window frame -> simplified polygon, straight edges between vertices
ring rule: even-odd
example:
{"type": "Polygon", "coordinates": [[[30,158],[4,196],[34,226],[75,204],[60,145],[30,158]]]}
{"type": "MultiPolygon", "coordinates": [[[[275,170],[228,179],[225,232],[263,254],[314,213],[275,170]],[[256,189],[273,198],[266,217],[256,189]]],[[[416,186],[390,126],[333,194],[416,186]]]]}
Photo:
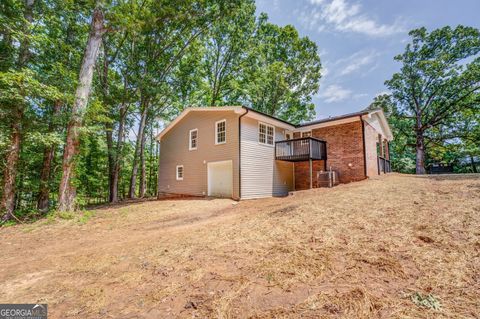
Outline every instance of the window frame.
{"type": "Polygon", "coordinates": [[[196,129],[191,129],[189,132],[189,151],[196,150],[198,149],[198,128],[194,128],[196,129]],[[192,147],[192,133],[195,132],[196,132],[196,136],[195,141],[196,144],[195,147],[192,147]]]}
{"type": "Polygon", "coordinates": [[[310,130],[308,131],[302,131],[301,134],[301,138],[308,137],[312,137],[312,131],[310,130]],[[303,137],[304,133],[309,133],[309,136],[304,136],[303,137]]]}
{"type": "Polygon", "coordinates": [[[273,125],[262,122],[258,122],[257,139],[259,144],[271,147],[274,147],[275,145],[275,126],[273,125]],[[260,139],[260,126],[263,125],[265,126],[265,142],[261,142],[260,139]],[[269,127],[272,128],[272,144],[270,144],[266,141],[268,141],[268,129],[269,127]]]}
{"type": "MultiPolygon", "coordinates": [[[[308,130],[310,131],[302,131],[300,135],[302,139],[303,138],[308,137],[312,137],[312,130],[308,130]],[[309,136],[304,136],[303,137],[304,133],[309,133],[309,136]]],[[[303,145],[309,144],[309,142],[304,140],[302,140],[301,143],[303,145]]]]}
{"type": "Polygon", "coordinates": [[[182,181],[184,178],[184,165],[176,165],[176,180],[178,181],[182,181]],[[182,171],[181,175],[183,176],[179,177],[179,168],[181,168],[181,173],[182,171]]]}
{"type": "Polygon", "coordinates": [[[226,144],[227,140],[227,130],[226,119],[221,119],[223,120],[216,121],[215,124],[215,145],[219,145],[226,144]],[[224,130],[225,140],[221,142],[218,141],[218,124],[224,122],[225,132],[224,130]]]}

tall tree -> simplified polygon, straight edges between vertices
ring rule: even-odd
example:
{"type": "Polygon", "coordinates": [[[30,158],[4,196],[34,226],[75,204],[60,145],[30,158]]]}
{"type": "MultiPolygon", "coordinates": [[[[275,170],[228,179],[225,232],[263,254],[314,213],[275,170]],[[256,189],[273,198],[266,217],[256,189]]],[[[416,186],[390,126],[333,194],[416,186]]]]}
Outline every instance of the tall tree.
{"type": "Polygon", "coordinates": [[[205,55],[203,59],[204,63],[206,81],[208,88],[205,95],[205,104],[212,106],[227,104],[235,104],[234,98],[239,95],[233,92],[238,89],[241,73],[245,68],[246,59],[252,46],[251,44],[255,29],[255,6],[253,1],[248,0],[243,2],[235,11],[235,15],[215,21],[205,37],[205,55]]]}
{"type": "Polygon", "coordinates": [[[104,14],[102,8],[96,7],[93,12],[92,16],[91,27],[79,75],[78,85],[76,90],[74,102],[71,111],[72,115],[67,127],[67,133],[62,166],[62,176],[59,189],[59,194],[58,211],[72,211],[75,207],[75,201],[76,191],[73,183],[75,164],[75,157],[78,153],[79,149],[79,129],[81,128],[84,114],[86,110],[92,82],[94,65],[95,65],[103,35],[106,30],[104,24],[104,14]]]}
{"type": "Polygon", "coordinates": [[[251,45],[252,49],[247,63],[248,67],[245,71],[245,77],[242,85],[244,89],[244,99],[247,104],[260,111],[297,123],[303,120],[311,119],[315,113],[312,97],[318,90],[321,73],[321,63],[316,44],[306,37],[300,37],[296,29],[290,25],[281,27],[268,22],[267,16],[262,14],[258,20],[256,33],[251,45]]]}
{"type": "Polygon", "coordinates": [[[415,29],[408,34],[412,37],[411,43],[407,44],[405,52],[395,57],[395,60],[403,63],[400,72],[396,73],[386,83],[398,103],[400,113],[403,117],[412,119],[413,124],[412,129],[415,133],[416,145],[416,174],[425,174],[426,137],[437,128],[454,122],[453,116],[458,112],[464,109],[469,108],[478,103],[478,95],[474,95],[480,88],[480,59],[477,55],[480,51],[480,32],[477,28],[459,26],[454,29],[448,26],[428,33],[425,28],[415,29]]]}
{"type": "MultiPolygon", "coordinates": [[[[15,206],[15,187],[22,136],[22,128],[26,102],[18,99],[12,108],[11,121],[10,145],[7,154],[5,167],[3,173],[3,181],[2,186],[3,190],[0,202],[0,214],[2,214],[2,221],[7,221],[12,217],[15,206]]],[[[23,34],[20,44],[16,69],[20,70],[25,67],[30,57],[30,30],[33,19],[34,0],[25,0],[24,5],[24,10],[23,14],[24,18],[23,26],[21,31],[23,34]]],[[[13,42],[8,44],[11,48],[13,42]]]]}

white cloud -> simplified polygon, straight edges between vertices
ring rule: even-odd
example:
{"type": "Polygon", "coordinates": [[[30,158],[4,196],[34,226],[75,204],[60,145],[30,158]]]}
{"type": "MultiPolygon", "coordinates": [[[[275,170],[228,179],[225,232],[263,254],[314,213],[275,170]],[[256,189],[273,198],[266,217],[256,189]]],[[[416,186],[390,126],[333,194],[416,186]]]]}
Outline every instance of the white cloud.
{"type": "Polygon", "coordinates": [[[341,87],[342,86],[335,84],[333,84],[328,86],[318,94],[319,97],[324,99],[326,103],[328,103],[339,102],[347,99],[351,97],[352,93],[352,91],[341,87]]]}
{"type": "Polygon", "coordinates": [[[365,66],[367,66],[375,62],[376,58],[378,57],[378,53],[371,51],[360,51],[362,52],[357,52],[348,57],[349,58],[339,60],[338,63],[339,65],[343,65],[339,73],[340,76],[348,75],[360,69],[365,66]]]}
{"type": "Polygon", "coordinates": [[[370,94],[364,93],[359,93],[354,95],[353,96],[353,97],[355,100],[360,99],[364,97],[366,97],[370,94]]]}
{"type": "Polygon", "coordinates": [[[325,30],[326,25],[338,31],[360,33],[372,36],[387,36],[406,31],[399,19],[392,24],[381,24],[362,12],[362,7],[356,3],[349,3],[348,0],[310,0],[310,4],[314,5],[313,11],[310,7],[308,11],[302,12],[301,20],[307,27],[321,31],[325,30]]]}

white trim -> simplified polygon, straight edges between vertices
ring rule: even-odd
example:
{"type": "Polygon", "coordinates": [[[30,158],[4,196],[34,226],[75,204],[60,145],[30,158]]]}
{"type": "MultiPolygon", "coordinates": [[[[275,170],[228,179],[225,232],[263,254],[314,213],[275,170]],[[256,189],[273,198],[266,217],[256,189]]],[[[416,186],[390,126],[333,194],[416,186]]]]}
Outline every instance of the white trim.
{"type": "Polygon", "coordinates": [[[215,145],[219,145],[226,144],[227,140],[227,127],[226,123],[227,123],[226,119],[221,119],[223,120],[216,121],[215,124],[215,145]],[[224,122],[225,124],[225,141],[221,142],[218,142],[218,124],[224,122]]]}
{"type": "Polygon", "coordinates": [[[196,150],[197,150],[198,146],[198,130],[196,127],[195,129],[191,129],[189,132],[189,142],[188,140],[189,147],[189,151],[196,150]],[[196,143],[196,146],[194,147],[192,147],[192,132],[195,132],[195,130],[197,134],[195,139],[196,143]]]}
{"type": "Polygon", "coordinates": [[[351,117],[322,123],[314,124],[310,125],[299,128],[295,131],[299,132],[310,131],[314,129],[332,126],[349,123],[357,121],[361,121],[360,120],[359,116],[353,116],[355,117],[351,117]]]}
{"type": "Polygon", "coordinates": [[[293,131],[295,130],[295,126],[287,124],[287,123],[275,119],[255,112],[256,111],[251,111],[250,113],[249,111],[245,117],[251,118],[265,123],[271,123],[268,125],[272,125],[281,128],[293,131]]]}
{"type": "Polygon", "coordinates": [[[179,181],[183,180],[184,176],[184,166],[182,165],[177,165],[176,168],[176,180],[179,181]],[[178,169],[181,168],[182,168],[182,175],[180,178],[179,176],[178,172],[179,173],[178,169]]]}
{"type": "MultiPolygon", "coordinates": [[[[341,119],[303,126],[295,129],[295,132],[302,132],[320,128],[328,127],[343,124],[360,121],[360,115],[355,115],[353,116],[341,119]]],[[[383,111],[383,110],[379,109],[379,110],[372,111],[362,116],[362,118],[368,122],[370,121],[374,115],[378,118],[386,137],[389,141],[393,140],[393,135],[391,131],[390,127],[383,111]]]]}
{"type": "Polygon", "coordinates": [[[274,147],[275,145],[275,126],[273,125],[262,122],[258,122],[257,131],[257,140],[260,145],[266,145],[264,146],[274,147]],[[260,125],[265,125],[265,143],[262,142],[261,143],[259,133],[260,135],[260,125]],[[272,140],[272,144],[269,144],[267,143],[268,137],[267,131],[268,133],[268,127],[271,127],[273,130],[272,140]]]}
{"type": "Polygon", "coordinates": [[[392,141],[393,139],[393,135],[391,131],[390,127],[383,111],[384,110],[377,110],[367,114],[362,117],[369,125],[375,128],[376,128],[375,122],[376,122],[375,118],[378,119],[378,124],[379,122],[381,132],[380,132],[388,141],[392,141]]]}

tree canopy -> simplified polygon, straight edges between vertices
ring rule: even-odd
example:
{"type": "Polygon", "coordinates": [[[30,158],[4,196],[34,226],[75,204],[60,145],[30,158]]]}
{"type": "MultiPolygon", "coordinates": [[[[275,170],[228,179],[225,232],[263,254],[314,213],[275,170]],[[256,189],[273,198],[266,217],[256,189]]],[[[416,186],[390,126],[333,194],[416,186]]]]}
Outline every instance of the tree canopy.
{"type": "Polygon", "coordinates": [[[90,203],[113,202],[127,198],[155,195],[158,146],[154,138],[162,123],[169,122],[187,106],[245,105],[296,122],[312,119],[315,112],[310,98],[317,92],[321,71],[321,65],[316,44],[306,37],[301,37],[293,26],[280,27],[269,22],[266,14],[257,15],[254,0],[215,1],[207,0],[168,1],[138,0],[114,1],[7,0],[0,3],[0,148],[2,180],[0,214],[4,222],[34,218],[55,209],[70,210],[90,203]]]}
{"type": "Polygon", "coordinates": [[[407,45],[403,53],[394,58],[402,64],[400,72],[394,74],[392,78],[385,83],[391,91],[393,97],[397,103],[399,115],[405,119],[410,119],[410,131],[415,134],[416,163],[416,173],[425,174],[425,150],[436,141],[443,141],[459,137],[462,133],[458,125],[458,115],[467,110],[478,110],[479,103],[480,75],[480,31],[476,28],[461,26],[454,28],[448,26],[429,32],[424,28],[412,30],[409,34],[412,39],[407,45]]]}

